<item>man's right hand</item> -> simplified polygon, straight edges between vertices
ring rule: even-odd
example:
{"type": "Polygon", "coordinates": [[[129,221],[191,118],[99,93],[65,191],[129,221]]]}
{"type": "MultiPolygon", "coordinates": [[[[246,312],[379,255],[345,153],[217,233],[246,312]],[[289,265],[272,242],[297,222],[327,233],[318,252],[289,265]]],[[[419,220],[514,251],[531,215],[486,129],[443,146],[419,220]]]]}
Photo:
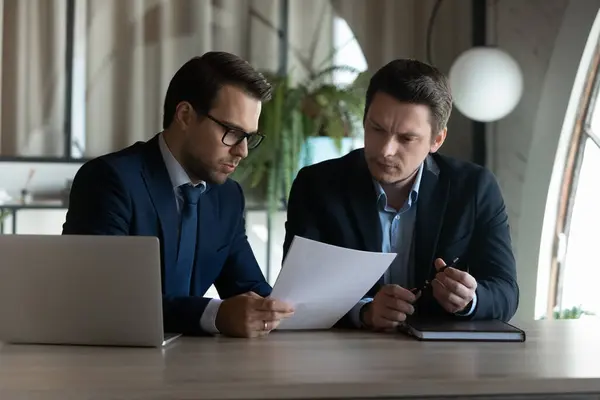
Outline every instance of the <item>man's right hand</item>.
{"type": "Polygon", "coordinates": [[[382,330],[395,328],[402,322],[406,320],[407,315],[411,315],[414,311],[413,303],[418,299],[419,295],[415,295],[410,291],[398,285],[384,285],[375,296],[372,302],[365,305],[365,309],[362,315],[362,322],[369,328],[376,330],[382,330]]]}
{"type": "Polygon", "coordinates": [[[253,337],[264,336],[277,327],[282,319],[292,316],[294,311],[293,307],[288,304],[274,299],[264,298],[253,292],[248,292],[225,300],[220,304],[215,323],[219,332],[225,335],[235,337],[253,337]]]}

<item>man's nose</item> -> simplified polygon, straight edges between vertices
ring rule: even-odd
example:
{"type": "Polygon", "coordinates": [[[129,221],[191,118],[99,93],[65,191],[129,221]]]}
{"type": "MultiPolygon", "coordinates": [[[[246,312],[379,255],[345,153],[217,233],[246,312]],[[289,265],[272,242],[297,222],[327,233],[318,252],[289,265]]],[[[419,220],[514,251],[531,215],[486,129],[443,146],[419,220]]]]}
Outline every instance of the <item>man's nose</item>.
{"type": "Polygon", "coordinates": [[[239,143],[231,148],[231,153],[236,156],[242,158],[246,158],[248,154],[248,150],[247,139],[244,139],[239,143]]]}
{"type": "Polygon", "coordinates": [[[391,137],[386,139],[382,146],[381,152],[383,157],[388,157],[393,156],[396,154],[397,150],[397,144],[395,141],[393,137],[391,137]]]}

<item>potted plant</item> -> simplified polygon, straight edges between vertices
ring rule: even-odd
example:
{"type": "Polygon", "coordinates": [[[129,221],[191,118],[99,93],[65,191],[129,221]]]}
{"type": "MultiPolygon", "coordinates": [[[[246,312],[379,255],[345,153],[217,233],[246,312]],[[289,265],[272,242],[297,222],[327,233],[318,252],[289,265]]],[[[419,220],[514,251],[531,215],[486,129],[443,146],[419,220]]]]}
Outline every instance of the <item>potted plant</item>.
{"type": "MultiPolygon", "coordinates": [[[[574,307],[564,309],[556,308],[554,310],[551,318],[556,320],[571,319],[578,319],[584,316],[595,316],[595,314],[589,311],[587,311],[581,306],[572,306],[574,307]]],[[[545,320],[549,316],[545,315],[539,319],[545,320]]]]}
{"type": "Polygon", "coordinates": [[[273,86],[272,100],[264,104],[259,122],[259,129],[265,136],[263,143],[256,149],[251,151],[242,168],[236,171],[235,177],[249,193],[249,198],[266,205],[268,214],[285,207],[293,180],[300,167],[311,163],[310,146],[307,145],[310,138],[321,137],[330,138],[340,150],[343,138],[354,138],[358,134],[362,120],[367,79],[366,73],[360,73],[346,66],[333,66],[313,74],[307,80],[292,85],[290,76],[266,75],[273,86]],[[357,79],[350,85],[338,86],[329,82],[332,73],[338,69],[350,70],[357,73],[357,79]]]}
{"type": "Polygon", "coordinates": [[[573,306],[575,307],[559,310],[555,310],[553,314],[553,319],[578,319],[585,315],[590,316],[595,314],[585,310],[580,306],[573,306]]]}

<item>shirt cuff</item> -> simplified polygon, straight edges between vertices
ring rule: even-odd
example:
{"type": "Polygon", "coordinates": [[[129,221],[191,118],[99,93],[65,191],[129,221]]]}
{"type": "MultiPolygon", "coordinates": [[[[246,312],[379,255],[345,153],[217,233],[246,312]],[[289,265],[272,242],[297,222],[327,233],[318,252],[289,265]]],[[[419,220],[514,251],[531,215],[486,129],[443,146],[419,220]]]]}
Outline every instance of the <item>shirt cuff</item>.
{"type": "Polygon", "coordinates": [[[465,316],[463,317],[471,316],[473,313],[475,309],[477,302],[477,295],[475,292],[473,299],[471,303],[471,306],[468,311],[463,310],[459,312],[455,313],[455,315],[460,316],[465,316]]]}
{"type": "Polygon", "coordinates": [[[211,299],[205,308],[200,320],[200,325],[203,330],[208,333],[212,334],[216,334],[220,333],[216,327],[216,318],[222,299],[211,299]]]}
{"type": "Polygon", "coordinates": [[[356,328],[361,328],[365,326],[361,320],[360,317],[360,312],[363,306],[373,301],[373,299],[371,298],[364,298],[358,302],[350,311],[350,318],[353,324],[356,328]]]}

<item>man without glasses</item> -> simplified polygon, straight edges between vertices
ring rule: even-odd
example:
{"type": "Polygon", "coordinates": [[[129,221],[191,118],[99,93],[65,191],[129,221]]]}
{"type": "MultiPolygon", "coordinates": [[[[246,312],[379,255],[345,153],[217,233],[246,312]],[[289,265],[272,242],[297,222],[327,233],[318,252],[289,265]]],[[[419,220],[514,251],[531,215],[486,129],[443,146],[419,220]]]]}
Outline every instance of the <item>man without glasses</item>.
{"type": "Polygon", "coordinates": [[[284,248],[285,255],[295,235],[339,246],[368,251],[393,252],[398,254],[388,271],[364,298],[340,321],[339,326],[353,325],[377,330],[394,328],[412,314],[461,319],[492,319],[509,320],[517,309],[519,298],[515,261],[512,251],[508,220],[501,192],[493,175],[486,168],[437,154],[447,135],[446,125],[451,113],[452,99],[446,78],[434,67],[414,60],[400,59],[391,62],[375,73],[367,90],[364,123],[365,134],[364,149],[356,150],[343,157],[303,168],[294,181],[289,200],[284,248]],[[444,267],[456,259],[456,265],[444,267]]]}
{"type": "Polygon", "coordinates": [[[270,100],[271,88],[268,82],[244,60],[226,52],[210,52],[185,63],[171,80],[164,103],[163,130],[146,143],[139,142],[123,150],[94,159],[81,167],[73,182],[63,234],[118,235],[157,236],[161,243],[164,329],[168,332],[190,334],[220,333],[231,336],[246,337],[263,336],[278,326],[280,320],[293,314],[292,306],[268,297],[271,290],[258,265],[246,237],[243,214],[244,198],[240,185],[228,177],[250,150],[258,146],[264,137],[257,131],[262,102],[270,100]],[[202,297],[209,287],[214,284],[223,300],[202,297]]]}

